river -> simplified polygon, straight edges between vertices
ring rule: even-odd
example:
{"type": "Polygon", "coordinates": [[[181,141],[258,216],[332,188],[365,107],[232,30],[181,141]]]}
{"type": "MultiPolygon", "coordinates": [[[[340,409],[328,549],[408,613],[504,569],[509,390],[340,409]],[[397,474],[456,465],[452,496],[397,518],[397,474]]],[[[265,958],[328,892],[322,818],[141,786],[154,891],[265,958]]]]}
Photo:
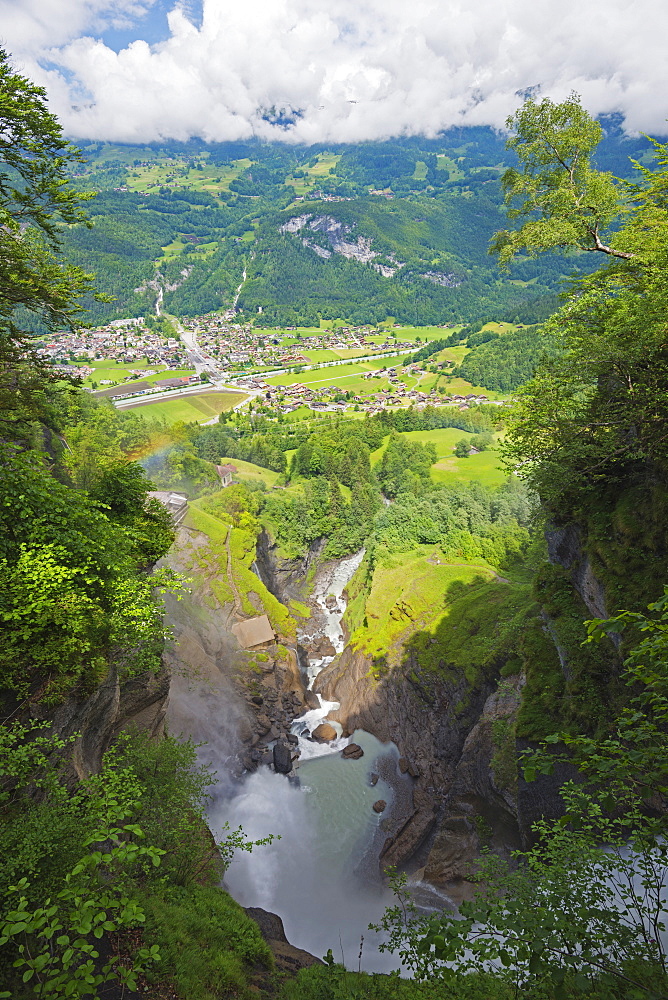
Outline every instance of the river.
{"type": "MultiPolygon", "coordinates": [[[[238,852],[226,875],[225,885],[243,906],[258,906],[281,915],[290,943],[321,957],[331,948],[337,960],[357,969],[361,940],[364,936],[361,967],[368,971],[389,971],[399,966],[396,957],[379,952],[380,937],[367,929],[370,922],[377,922],[394,899],[379,875],[378,856],[386,835],[384,829],[394,804],[404,810],[410,800],[411,780],[397,769],[398,752],[394,744],[382,744],[372,735],[361,731],[326,744],[312,741],[309,734],[337,704],[328,702],[296,718],[291,730],[299,737],[300,757],[296,767],[296,777],[277,774],[267,764],[233,784],[223,771],[209,811],[209,824],[215,832],[227,821],[233,829],[240,826],[253,841],[274,833],[278,838],[271,845],[255,848],[251,854],[238,852]],[[360,759],[344,759],[340,750],[353,740],[365,751],[360,759]],[[387,804],[383,814],[374,813],[373,804],[382,798],[387,804]]],[[[315,576],[312,592],[314,611],[299,637],[304,644],[327,638],[332,646],[327,655],[311,658],[305,667],[310,682],[344,645],[341,621],[345,607],[344,589],[362,560],[363,551],[351,557],[324,565],[315,576]]]]}

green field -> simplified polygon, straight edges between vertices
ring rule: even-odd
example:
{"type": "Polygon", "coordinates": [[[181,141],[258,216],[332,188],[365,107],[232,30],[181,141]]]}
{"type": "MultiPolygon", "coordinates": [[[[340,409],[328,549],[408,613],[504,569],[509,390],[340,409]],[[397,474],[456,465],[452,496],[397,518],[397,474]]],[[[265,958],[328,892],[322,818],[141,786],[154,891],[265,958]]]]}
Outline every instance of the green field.
{"type": "MultiPolygon", "coordinates": [[[[437,462],[431,467],[431,478],[436,485],[450,485],[454,483],[476,481],[491,487],[500,486],[508,477],[508,473],[502,466],[498,449],[492,449],[462,458],[456,457],[453,453],[454,445],[463,438],[468,440],[473,435],[457,428],[443,428],[429,431],[403,432],[405,437],[423,444],[430,443],[435,446],[437,453],[437,462]]],[[[389,434],[381,446],[371,453],[371,463],[374,467],[380,461],[389,442],[389,434]]],[[[494,437],[498,441],[499,435],[494,437]]]]}
{"type": "MultiPolygon", "coordinates": [[[[91,386],[96,382],[98,390],[105,390],[129,380],[155,382],[166,378],[187,377],[195,374],[195,369],[168,369],[160,365],[148,364],[145,359],[138,362],[128,364],[105,360],[91,362],[89,366],[95,369],[93,373],[83,381],[84,385],[91,386]],[[135,371],[149,370],[155,373],[147,376],[130,374],[135,371]],[[111,381],[111,386],[101,385],[101,381],[111,381]]],[[[77,367],[81,367],[80,363],[77,367]]]]}
{"type": "Polygon", "coordinates": [[[389,665],[400,660],[400,642],[419,628],[427,629],[447,614],[448,590],[454,584],[471,584],[475,581],[490,582],[495,578],[495,571],[483,562],[476,564],[454,564],[446,562],[442,552],[436,547],[422,546],[416,550],[387,557],[375,569],[372,585],[363,609],[363,624],[352,633],[351,644],[373,658],[387,658],[389,665]]]}
{"type": "Polygon", "coordinates": [[[317,386],[336,382],[342,379],[348,379],[353,376],[357,376],[370,370],[370,366],[366,364],[352,364],[346,365],[341,365],[303,372],[296,374],[289,372],[266,379],[268,383],[277,386],[284,386],[298,384],[317,386]]]}
{"type": "MultiPolygon", "coordinates": [[[[314,364],[329,361],[335,361],[340,359],[340,353],[332,350],[324,349],[316,349],[310,350],[306,349],[300,352],[314,364]]],[[[297,346],[299,345],[299,341],[297,341],[297,346]]]]}
{"type": "Polygon", "coordinates": [[[231,408],[247,396],[242,393],[213,391],[215,392],[194,393],[189,396],[184,396],[152,402],[140,400],[121,408],[126,411],[131,410],[147,420],[163,420],[170,424],[178,421],[203,423],[231,408]]]}
{"type": "MultiPolygon", "coordinates": [[[[404,366],[406,356],[394,355],[386,358],[372,358],[363,362],[323,367],[316,370],[295,373],[288,371],[266,379],[269,384],[276,386],[304,385],[314,389],[337,386],[343,391],[350,391],[358,395],[365,396],[373,395],[391,386],[387,372],[382,372],[382,369],[395,368],[397,377],[408,389],[415,388],[427,392],[436,386],[444,389],[445,393],[465,395],[472,392],[483,394],[492,400],[505,398],[503,394],[491,391],[483,386],[473,386],[462,379],[449,377],[444,373],[429,373],[418,377],[405,371],[404,366]],[[365,373],[377,371],[379,376],[371,379],[364,378],[365,373]]],[[[454,348],[442,353],[451,355],[465,351],[464,348],[454,348]]]]}
{"type": "Polygon", "coordinates": [[[263,482],[269,487],[273,487],[279,477],[279,473],[275,471],[239,459],[227,457],[222,457],[219,464],[231,464],[235,466],[237,470],[234,478],[243,481],[248,481],[263,482]]]}
{"type": "Polygon", "coordinates": [[[197,159],[201,169],[197,165],[193,168],[188,169],[188,160],[152,154],[153,161],[150,166],[129,166],[130,173],[126,182],[128,189],[142,193],[156,192],[163,186],[174,188],[183,187],[216,195],[222,191],[228,191],[230,182],[246,169],[252,161],[245,159],[236,160],[228,165],[208,164],[208,152],[198,154],[197,159]]]}
{"type": "MultiPolygon", "coordinates": [[[[127,378],[131,378],[130,369],[137,370],[155,370],[157,366],[151,365],[144,359],[128,364],[106,359],[104,360],[94,360],[75,363],[75,367],[91,367],[95,370],[90,376],[83,380],[83,385],[90,386],[95,381],[100,389],[105,387],[100,385],[101,380],[110,380],[115,384],[123,381],[127,378]]],[[[164,368],[161,368],[159,377],[164,377],[166,373],[164,368]]],[[[135,376],[139,378],[143,376],[135,376]]]]}
{"type": "MultiPolygon", "coordinates": [[[[477,481],[487,486],[494,487],[501,485],[508,477],[509,473],[502,468],[499,453],[495,450],[489,450],[463,458],[458,458],[453,455],[438,462],[432,467],[431,473],[433,481],[440,485],[447,485],[457,482],[477,481]]],[[[464,432],[458,432],[460,438],[466,436],[464,432]]]]}
{"type": "Polygon", "coordinates": [[[297,196],[302,196],[317,188],[318,184],[324,177],[328,176],[331,170],[335,168],[341,154],[325,153],[319,153],[317,162],[312,166],[307,166],[300,168],[307,173],[306,177],[295,177],[291,175],[286,177],[285,183],[294,187],[297,196]]]}

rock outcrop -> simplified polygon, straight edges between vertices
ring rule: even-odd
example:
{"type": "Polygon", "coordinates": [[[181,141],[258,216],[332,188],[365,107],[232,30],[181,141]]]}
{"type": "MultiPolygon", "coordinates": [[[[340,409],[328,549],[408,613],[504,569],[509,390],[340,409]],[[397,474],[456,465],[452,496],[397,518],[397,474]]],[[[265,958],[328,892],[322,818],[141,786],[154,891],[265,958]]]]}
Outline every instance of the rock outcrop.
{"type": "Polygon", "coordinates": [[[170,678],[168,669],[161,669],[158,673],[145,672],[121,683],[117,670],[112,668],[107,677],[88,699],[69,698],[54,710],[38,705],[33,706],[31,713],[34,718],[51,721],[54,734],[66,739],[76,736],[68,761],[69,777],[72,782],[85,779],[100,770],[103,755],[121,731],[130,726],[146,731],[153,736],[159,736],[163,730],[169,693],[170,678]]]}
{"type": "Polygon", "coordinates": [[[347,647],[338,659],[322,671],[317,680],[317,689],[327,700],[340,701],[340,710],[330,713],[331,718],[341,722],[345,736],[360,728],[371,732],[383,741],[393,740],[401,751],[399,770],[413,777],[413,805],[388,834],[381,852],[381,867],[404,864],[417,856],[422,857],[439,829],[439,821],[445,815],[448,796],[453,786],[466,741],[481,717],[487,700],[497,686],[494,680],[483,680],[478,688],[471,690],[464,677],[452,683],[420,675],[418,664],[409,656],[405,664],[377,680],[370,676],[370,663],[366,655],[347,647]]]}
{"type": "Polygon", "coordinates": [[[604,586],[596,576],[591,560],[583,548],[581,530],[577,524],[570,524],[563,527],[550,529],[546,533],[549,561],[568,570],[574,588],[584,603],[592,617],[603,618],[608,617],[604,586]]]}
{"type": "Polygon", "coordinates": [[[330,742],[336,739],[338,736],[336,729],[330,724],[326,722],[323,722],[314,729],[311,734],[312,739],[318,742],[330,742]]]}
{"type": "Polygon", "coordinates": [[[306,709],[305,692],[296,649],[273,645],[260,651],[242,651],[230,628],[236,621],[232,604],[221,605],[216,596],[215,582],[220,570],[205,535],[182,526],[168,561],[171,567],[192,577],[191,592],[179,601],[168,595],[166,601],[169,623],[175,632],[175,640],[166,650],[165,661],[173,677],[169,716],[170,727],[175,734],[182,732],[208,743],[206,751],[218,769],[237,777],[270,759],[269,744],[276,740],[287,739],[293,718],[306,709]]]}
{"type": "Polygon", "coordinates": [[[278,915],[258,907],[244,908],[247,915],[258,924],[262,936],[269,946],[274,956],[277,968],[283,972],[294,973],[304,968],[319,964],[324,965],[322,961],[305,950],[294,947],[289,942],[286,936],[282,920],[278,915]]]}

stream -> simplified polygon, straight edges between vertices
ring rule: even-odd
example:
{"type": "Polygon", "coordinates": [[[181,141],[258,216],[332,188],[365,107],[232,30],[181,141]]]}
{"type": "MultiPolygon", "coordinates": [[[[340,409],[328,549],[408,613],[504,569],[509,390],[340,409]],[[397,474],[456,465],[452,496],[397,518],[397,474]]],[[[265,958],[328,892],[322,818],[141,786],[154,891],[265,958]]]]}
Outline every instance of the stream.
{"type": "MultiPolygon", "coordinates": [[[[382,939],[368,929],[369,922],[377,922],[394,899],[378,874],[378,856],[385,839],[387,821],[371,807],[381,798],[388,804],[383,816],[388,816],[396,799],[402,808],[410,801],[411,779],[397,771],[398,749],[392,744],[382,744],[372,735],[363,731],[325,743],[316,743],[309,735],[338,703],[325,702],[294,720],[291,731],[298,736],[300,753],[295,775],[285,776],[264,765],[234,786],[222,780],[209,812],[210,827],[217,831],[226,820],[234,830],[240,825],[251,840],[273,834],[281,838],[250,853],[238,852],[225,877],[225,886],[242,905],[261,907],[281,915],[289,942],[322,958],[330,947],[337,961],[358,968],[361,936],[364,940],[360,967],[367,971],[389,971],[398,967],[398,959],[377,949],[382,939]],[[363,748],[364,757],[345,760],[339,751],[351,741],[363,748]]],[[[298,640],[307,646],[325,645],[326,653],[312,656],[304,667],[310,686],[320,670],[345,648],[341,622],[345,607],[344,590],[365,554],[362,550],[349,558],[323,565],[315,577],[312,595],[313,612],[298,640]]]]}

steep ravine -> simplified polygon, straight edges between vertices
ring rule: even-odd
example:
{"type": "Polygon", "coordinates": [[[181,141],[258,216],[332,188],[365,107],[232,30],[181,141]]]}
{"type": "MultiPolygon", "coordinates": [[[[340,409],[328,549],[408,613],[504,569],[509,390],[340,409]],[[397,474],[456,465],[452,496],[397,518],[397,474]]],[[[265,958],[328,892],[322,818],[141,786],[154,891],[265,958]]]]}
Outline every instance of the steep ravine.
{"type": "Polygon", "coordinates": [[[418,877],[443,888],[455,899],[466,890],[470,865],[484,843],[490,843],[503,854],[519,846],[514,788],[511,780],[508,788],[500,787],[491,762],[496,752],[491,731],[496,720],[512,720],[518,706],[519,678],[508,679],[498,694],[496,682],[488,682],[473,691],[464,679],[453,685],[428,677],[416,680],[417,666],[411,656],[403,667],[376,681],[370,674],[371,660],[348,646],[340,658],[320,674],[316,685],[327,699],[339,701],[341,706],[332,716],[342,723],[344,733],[362,727],[381,739],[395,741],[402,755],[400,765],[413,779],[413,809],[389,832],[380,857],[381,866],[407,865],[418,877]]]}
{"type": "MultiPolygon", "coordinates": [[[[517,777],[515,724],[522,695],[523,675],[517,674],[500,679],[502,660],[471,685],[462,673],[443,676],[421,670],[416,652],[407,653],[401,666],[375,680],[369,659],[340,636],[326,634],[315,599],[311,598],[312,618],[300,628],[300,641],[289,649],[274,645],[257,657],[241,652],[229,630],[234,621],[234,607],[218,604],[211,584],[220,568],[209,559],[207,537],[183,527],[169,561],[177,569],[196,572],[192,595],[180,602],[170,601],[169,612],[178,637],[166,659],[173,675],[169,717],[170,729],[207,741],[206,757],[225,775],[218,792],[223,805],[242,778],[271,760],[270,746],[279,738],[296,743],[294,719],[318,705],[306,688],[306,667],[323,665],[314,687],[325,701],[340,703],[329,708],[328,719],[342,726],[344,738],[364,730],[382,744],[395,744],[399,752],[398,768],[404,783],[401,797],[385,815],[374,840],[378,868],[396,865],[409,868],[413,882],[436,886],[455,902],[471,893],[471,865],[485,845],[504,856],[528,841],[532,821],[541,813],[559,813],[558,783],[554,778],[528,786],[517,777]]],[[[305,596],[314,571],[334,580],[339,561],[323,567],[321,544],[299,560],[279,559],[269,536],[263,533],[258,541],[255,570],[270,591],[283,602],[305,596]]],[[[265,809],[270,827],[275,787],[261,777],[253,792],[252,816],[265,809]]],[[[590,567],[586,570],[587,592],[599,592],[590,567]]],[[[547,619],[541,628],[548,644],[556,644],[547,619]]],[[[289,796],[292,812],[302,804],[289,796]]],[[[290,854],[280,864],[292,864],[290,854]]],[[[576,554],[570,545],[571,564],[576,554]]]]}
{"type": "MultiPolygon", "coordinates": [[[[504,855],[520,844],[517,818],[514,746],[504,740],[503,755],[497,745],[500,727],[512,727],[519,701],[520,677],[507,678],[498,692],[496,677],[472,689],[463,677],[451,684],[422,673],[413,653],[402,666],[376,681],[372,676],[370,659],[346,644],[338,657],[326,656],[314,686],[326,702],[338,702],[341,707],[329,711],[327,718],[342,725],[344,737],[363,729],[384,743],[393,742],[400,750],[399,767],[412,784],[401,811],[395,809],[385,824],[385,835],[379,842],[379,863],[382,870],[391,865],[409,866],[415,881],[422,879],[447,891],[454,899],[467,892],[470,865],[485,843],[504,855]]],[[[300,590],[314,554],[297,564],[276,560],[270,540],[265,536],[258,550],[258,567],[265,582],[283,601],[300,590]]],[[[304,651],[316,664],[323,653],[322,640],[304,651]]]]}

